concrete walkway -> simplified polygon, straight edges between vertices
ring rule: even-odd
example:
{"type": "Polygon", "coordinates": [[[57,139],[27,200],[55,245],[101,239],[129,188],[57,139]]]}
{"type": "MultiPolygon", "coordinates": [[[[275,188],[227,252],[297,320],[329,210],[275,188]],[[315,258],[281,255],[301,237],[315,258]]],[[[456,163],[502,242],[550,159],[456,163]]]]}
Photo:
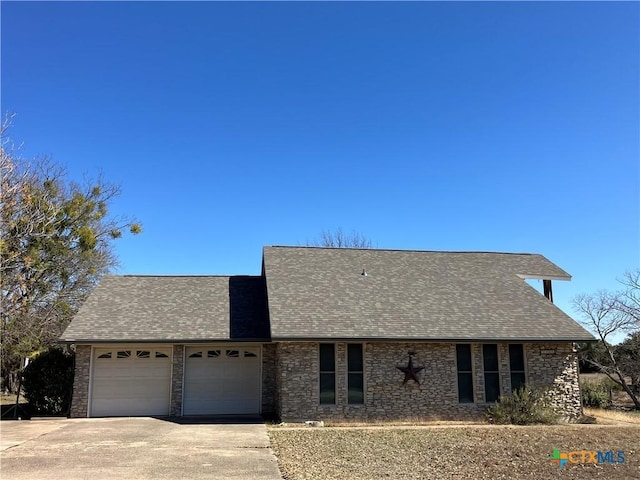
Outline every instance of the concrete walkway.
{"type": "Polygon", "coordinates": [[[282,480],[276,460],[270,448],[265,426],[260,421],[236,423],[200,420],[193,420],[177,423],[166,420],[150,418],[111,418],[107,419],[73,419],[17,421],[4,421],[0,423],[0,476],[1,480],[78,479],[96,480],[125,478],[146,479],[209,479],[282,480]]]}

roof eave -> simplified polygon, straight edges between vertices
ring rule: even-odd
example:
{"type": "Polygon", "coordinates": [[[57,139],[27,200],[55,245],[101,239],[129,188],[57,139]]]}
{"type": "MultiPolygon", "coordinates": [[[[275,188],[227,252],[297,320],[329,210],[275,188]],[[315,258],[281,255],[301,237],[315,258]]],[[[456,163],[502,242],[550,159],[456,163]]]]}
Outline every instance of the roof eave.
{"type": "Polygon", "coordinates": [[[61,338],[57,343],[66,344],[106,344],[110,343],[131,344],[158,344],[162,343],[181,344],[193,344],[216,343],[267,343],[271,342],[271,338],[213,338],[191,339],[173,339],[169,338],[149,339],[130,339],[114,338],[108,339],[76,338],[61,338]]]}
{"type": "Polygon", "coordinates": [[[524,343],[556,343],[579,342],[595,342],[598,340],[594,337],[555,337],[551,338],[539,337],[522,338],[506,337],[478,338],[423,338],[401,337],[311,337],[296,336],[298,337],[271,337],[272,342],[288,341],[295,342],[381,342],[389,343],[394,342],[429,343],[492,343],[501,342],[524,343]]]}

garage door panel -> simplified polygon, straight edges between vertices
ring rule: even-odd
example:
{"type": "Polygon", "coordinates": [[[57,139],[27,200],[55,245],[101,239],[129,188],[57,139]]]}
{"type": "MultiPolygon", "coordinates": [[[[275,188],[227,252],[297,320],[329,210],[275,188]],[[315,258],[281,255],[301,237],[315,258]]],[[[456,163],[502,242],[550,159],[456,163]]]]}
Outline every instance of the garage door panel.
{"type": "Polygon", "coordinates": [[[91,416],[168,415],[169,411],[171,367],[171,348],[167,347],[158,348],[140,347],[103,348],[95,349],[94,356],[92,384],[91,416]]]}
{"type": "Polygon", "coordinates": [[[217,346],[213,347],[188,347],[186,353],[185,378],[185,387],[183,405],[184,415],[227,414],[247,414],[260,412],[260,348],[252,347],[226,346],[217,346]]]}

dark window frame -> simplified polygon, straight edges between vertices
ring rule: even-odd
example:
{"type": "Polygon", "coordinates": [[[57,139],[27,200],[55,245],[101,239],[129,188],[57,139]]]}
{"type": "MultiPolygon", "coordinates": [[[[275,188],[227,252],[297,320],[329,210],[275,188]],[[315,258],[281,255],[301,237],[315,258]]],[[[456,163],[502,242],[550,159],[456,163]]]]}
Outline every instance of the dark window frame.
{"type": "Polygon", "coordinates": [[[333,343],[320,343],[318,349],[319,373],[319,382],[318,386],[319,390],[319,405],[335,405],[336,403],[336,354],[336,345],[333,343]],[[323,364],[323,349],[331,348],[332,358],[332,369],[324,368],[328,366],[323,364]],[[326,388],[329,384],[331,389],[323,389],[323,384],[326,388]],[[326,379],[331,379],[331,381],[327,383],[326,379]],[[327,401],[330,397],[331,401],[327,401]]]}
{"type": "Polygon", "coordinates": [[[347,403],[350,405],[364,405],[364,401],[364,346],[362,343],[348,343],[346,348],[347,362],[346,360],[347,372],[347,403]],[[359,356],[360,370],[352,369],[351,354],[351,349],[354,347],[359,347],[359,356]],[[359,398],[352,400],[351,394],[352,390],[358,390],[359,398]],[[352,385],[352,377],[355,377],[359,375],[359,381],[354,385],[352,385]]]}
{"type": "Polygon", "coordinates": [[[465,404],[475,403],[475,397],[473,371],[473,353],[471,344],[456,344],[456,363],[457,377],[458,403],[465,404]],[[461,365],[461,353],[463,349],[468,351],[468,365],[461,365]],[[463,396],[464,392],[470,393],[470,396],[463,396]],[[463,381],[465,384],[464,388],[462,387],[463,381]]]}
{"type": "Polygon", "coordinates": [[[482,344],[482,352],[483,366],[485,403],[495,403],[498,399],[501,393],[500,376],[500,358],[498,344],[482,344]],[[488,359],[494,360],[487,354],[490,348],[495,350],[495,369],[493,366],[487,367],[488,359]],[[496,391],[490,390],[490,386],[496,386],[497,381],[497,386],[496,391]]]}
{"type": "Polygon", "coordinates": [[[511,389],[512,393],[519,388],[523,387],[526,383],[526,362],[524,344],[508,344],[509,354],[509,363],[510,371],[511,389]],[[521,365],[513,365],[516,364],[512,350],[518,347],[520,351],[518,360],[522,359],[521,360],[521,365]],[[522,380],[514,381],[515,376],[521,376],[522,380]],[[514,389],[514,384],[518,383],[518,384],[514,389]]]}

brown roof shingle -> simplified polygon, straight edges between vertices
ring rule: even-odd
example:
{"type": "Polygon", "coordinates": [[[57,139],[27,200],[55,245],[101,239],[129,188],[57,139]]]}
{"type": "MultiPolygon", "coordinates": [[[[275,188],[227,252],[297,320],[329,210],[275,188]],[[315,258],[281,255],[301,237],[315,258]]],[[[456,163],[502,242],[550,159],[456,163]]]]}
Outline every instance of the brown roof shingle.
{"type": "Polygon", "coordinates": [[[264,271],[266,277],[272,339],[347,339],[480,340],[571,340],[592,340],[593,336],[527,283],[523,278],[570,279],[568,274],[541,255],[467,252],[444,252],[298,247],[264,247],[264,271]]]}
{"type": "Polygon", "coordinates": [[[269,338],[269,328],[263,276],[105,276],[83,305],[62,337],[62,341],[193,341],[216,340],[260,340],[269,338]]]}

